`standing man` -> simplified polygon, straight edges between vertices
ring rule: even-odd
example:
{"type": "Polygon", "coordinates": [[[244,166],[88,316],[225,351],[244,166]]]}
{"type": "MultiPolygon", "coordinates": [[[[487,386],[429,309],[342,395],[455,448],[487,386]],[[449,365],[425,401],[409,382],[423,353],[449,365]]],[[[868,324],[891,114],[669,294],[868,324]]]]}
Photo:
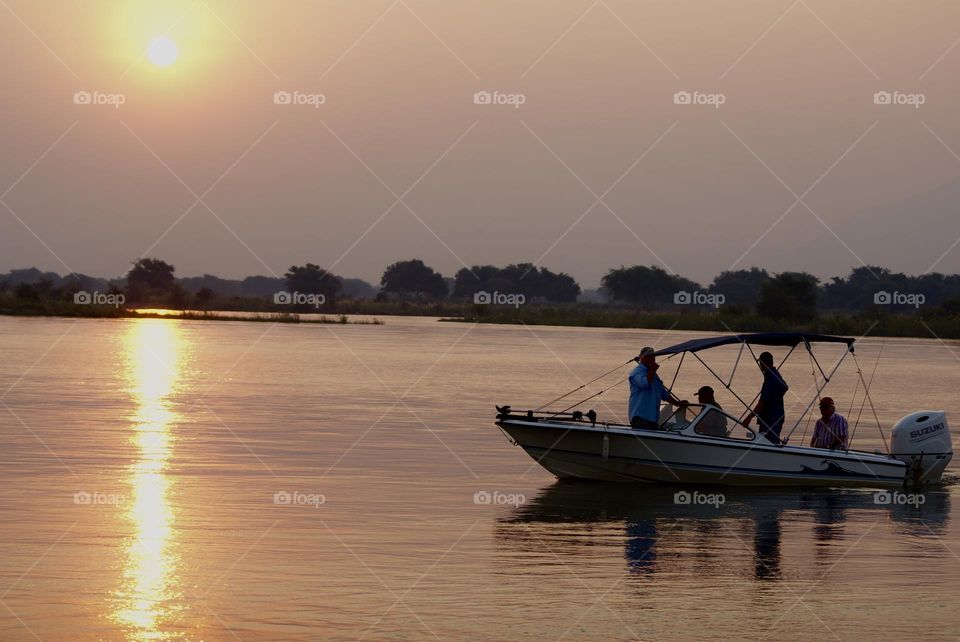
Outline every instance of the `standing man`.
{"type": "Polygon", "coordinates": [[[644,347],[638,358],[639,363],[630,374],[628,378],[630,386],[629,412],[631,427],[635,428],[658,429],[659,404],[661,400],[679,407],[688,405],[688,401],[677,399],[665,386],[662,380],[656,373],[659,366],[656,362],[654,354],[655,350],[651,347],[644,347]]]}
{"type": "Polygon", "coordinates": [[[831,397],[825,397],[820,400],[819,405],[822,417],[816,423],[811,442],[811,447],[832,449],[848,450],[848,424],[846,419],[835,411],[835,404],[831,397]]]}
{"type": "Polygon", "coordinates": [[[758,420],[760,433],[775,444],[782,444],[780,436],[784,422],[785,413],[783,399],[789,387],[774,366],[772,353],[766,351],[761,353],[758,359],[758,364],[763,374],[763,382],[758,401],[753,411],[746,418],[743,424],[748,425],[755,416],[758,420]]]}

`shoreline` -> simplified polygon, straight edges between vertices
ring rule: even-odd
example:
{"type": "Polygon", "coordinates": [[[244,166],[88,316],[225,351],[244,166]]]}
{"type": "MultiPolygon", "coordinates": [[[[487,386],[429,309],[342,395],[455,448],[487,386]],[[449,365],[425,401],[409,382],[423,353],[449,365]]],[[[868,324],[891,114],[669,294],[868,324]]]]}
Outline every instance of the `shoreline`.
{"type": "Polygon", "coordinates": [[[862,315],[825,314],[805,323],[777,321],[753,314],[649,312],[612,308],[531,306],[524,308],[496,308],[465,305],[399,305],[395,303],[362,302],[358,305],[344,305],[327,312],[251,310],[178,310],[162,308],[115,308],[111,306],[56,306],[20,310],[0,309],[0,316],[110,319],[119,318],[166,318],[182,320],[225,321],[353,325],[384,325],[383,317],[423,316],[437,318],[439,322],[598,328],[696,331],[728,333],[787,331],[853,336],[903,337],[960,340],[960,318],[941,316],[924,318],[919,315],[885,314],[862,315]]]}
{"type": "Polygon", "coordinates": [[[321,314],[314,318],[303,318],[303,314],[315,314],[311,313],[248,311],[212,311],[174,310],[158,308],[131,310],[121,308],[115,309],[111,307],[107,309],[92,309],[88,311],[68,310],[42,310],[16,311],[0,310],[0,316],[19,318],[31,318],[120,319],[158,319],[245,322],[262,322],[304,324],[361,325],[384,325],[384,321],[376,317],[357,319],[351,319],[345,314],[321,314]]]}
{"type": "Polygon", "coordinates": [[[960,340],[960,319],[953,317],[935,317],[926,319],[915,315],[860,315],[824,314],[806,323],[778,321],[752,314],[717,314],[701,313],[641,312],[610,309],[559,312],[555,309],[531,309],[524,311],[499,312],[470,316],[440,318],[444,322],[542,326],[693,331],[727,333],[780,332],[804,332],[857,337],[864,336],[960,340]]]}

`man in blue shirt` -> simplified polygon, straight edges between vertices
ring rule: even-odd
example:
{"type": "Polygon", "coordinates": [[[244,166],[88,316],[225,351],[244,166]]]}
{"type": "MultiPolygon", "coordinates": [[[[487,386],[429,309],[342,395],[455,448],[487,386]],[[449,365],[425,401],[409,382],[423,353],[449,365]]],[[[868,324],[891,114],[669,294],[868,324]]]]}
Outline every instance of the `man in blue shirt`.
{"type": "Polygon", "coordinates": [[[774,366],[772,353],[762,352],[758,359],[758,364],[763,374],[764,379],[757,404],[752,412],[745,419],[745,425],[749,425],[753,417],[757,418],[760,433],[776,445],[781,443],[780,435],[784,422],[785,413],[783,399],[789,387],[774,366]]]}
{"type": "Polygon", "coordinates": [[[660,401],[665,401],[678,407],[687,405],[688,401],[677,399],[665,386],[663,382],[656,372],[659,367],[654,356],[655,350],[651,347],[644,347],[641,351],[638,364],[629,375],[628,379],[630,386],[629,415],[631,426],[635,428],[658,429],[658,422],[660,401]]]}

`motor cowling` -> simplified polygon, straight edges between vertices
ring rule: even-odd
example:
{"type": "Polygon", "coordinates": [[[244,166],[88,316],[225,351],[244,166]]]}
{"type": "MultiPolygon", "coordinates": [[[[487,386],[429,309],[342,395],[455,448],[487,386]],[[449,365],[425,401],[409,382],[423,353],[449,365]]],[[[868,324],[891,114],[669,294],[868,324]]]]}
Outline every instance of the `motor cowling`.
{"type": "Polygon", "coordinates": [[[909,465],[905,482],[906,486],[915,486],[939,481],[945,468],[952,458],[952,442],[945,411],[918,411],[905,416],[894,425],[891,440],[892,454],[909,465]]]}

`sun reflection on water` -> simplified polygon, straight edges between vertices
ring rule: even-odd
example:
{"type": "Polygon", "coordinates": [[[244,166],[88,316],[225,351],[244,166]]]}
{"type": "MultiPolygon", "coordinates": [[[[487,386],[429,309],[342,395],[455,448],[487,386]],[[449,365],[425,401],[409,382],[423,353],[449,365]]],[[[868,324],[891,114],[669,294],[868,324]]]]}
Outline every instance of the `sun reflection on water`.
{"type": "Polygon", "coordinates": [[[172,616],[178,591],[175,579],[178,556],[172,537],[175,515],[169,500],[173,484],[167,470],[175,441],[173,433],[178,417],[171,408],[170,395],[175,389],[182,365],[183,341],[178,324],[159,319],[144,319],[132,323],[125,339],[126,371],[130,392],[137,403],[131,440],[135,458],[127,471],[130,496],[126,518],[134,531],[125,549],[126,555],[123,568],[123,586],[120,592],[120,604],[114,613],[115,619],[131,629],[135,640],[167,639],[171,636],[162,627],[172,616]]]}

